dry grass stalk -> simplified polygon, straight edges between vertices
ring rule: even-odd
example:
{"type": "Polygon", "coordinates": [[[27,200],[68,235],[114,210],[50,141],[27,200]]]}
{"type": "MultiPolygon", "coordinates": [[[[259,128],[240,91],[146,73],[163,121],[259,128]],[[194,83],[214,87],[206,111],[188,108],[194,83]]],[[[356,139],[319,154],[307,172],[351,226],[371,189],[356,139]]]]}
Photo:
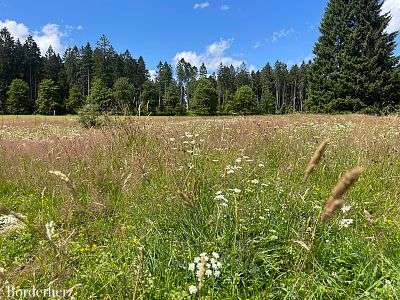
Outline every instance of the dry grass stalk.
{"type": "Polygon", "coordinates": [[[354,183],[356,182],[363,171],[363,167],[356,167],[345,174],[340,180],[334,188],[332,192],[330,197],[326,203],[324,211],[321,216],[321,220],[324,221],[328,220],[333,214],[337,210],[343,207],[344,203],[343,196],[354,183]]]}
{"type": "Polygon", "coordinates": [[[203,280],[205,275],[206,267],[206,261],[204,256],[201,256],[200,258],[200,262],[199,267],[197,273],[197,277],[199,282],[198,285],[198,291],[201,291],[203,284],[203,280]]]}
{"type": "Polygon", "coordinates": [[[329,142],[329,139],[327,139],[320,144],[309,162],[305,172],[304,181],[307,180],[310,175],[321,160],[329,142]]]}
{"type": "Polygon", "coordinates": [[[61,180],[65,182],[66,184],[66,185],[74,197],[76,193],[74,185],[68,176],[63,173],[59,171],[49,171],[49,174],[51,174],[57,177],[61,180]]]}

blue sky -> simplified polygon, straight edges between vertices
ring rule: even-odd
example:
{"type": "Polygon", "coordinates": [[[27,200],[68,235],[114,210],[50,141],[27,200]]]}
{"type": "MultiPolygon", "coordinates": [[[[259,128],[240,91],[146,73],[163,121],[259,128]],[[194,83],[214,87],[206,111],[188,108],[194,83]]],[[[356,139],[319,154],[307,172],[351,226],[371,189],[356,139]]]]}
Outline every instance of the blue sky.
{"type": "MultiPolygon", "coordinates": [[[[159,60],[165,60],[173,64],[178,59],[183,57],[195,64],[205,62],[212,71],[220,62],[237,65],[244,62],[251,68],[260,68],[268,62],[274,62],[279,59],[290,65],[312,57],[312,48],[319,34],[318,27],[328,0],[253,0],[249,1],[239,0],[202,0],[198,1],[184,0],[123,0],[119,1],[105,0],[90,1],[80,0],[59,1],[49,0],[34,1],[20,0],[0,0],[0,26],[7,26],[14,36],[24,39],[27,34],[33,34],[42,49],[46,49],[50,44],[60,53],[67,47],[75,44],[80,45],[88,41],[94,44],[102,32],[108,36],[116,50],[121,51],[129,49],[134,56],[143,55],[150,69],[154,69],[159,60]]],[[[392,27],[400,30],[400,0],[387,0],[387,8],[395,15],[392,27]]]]}

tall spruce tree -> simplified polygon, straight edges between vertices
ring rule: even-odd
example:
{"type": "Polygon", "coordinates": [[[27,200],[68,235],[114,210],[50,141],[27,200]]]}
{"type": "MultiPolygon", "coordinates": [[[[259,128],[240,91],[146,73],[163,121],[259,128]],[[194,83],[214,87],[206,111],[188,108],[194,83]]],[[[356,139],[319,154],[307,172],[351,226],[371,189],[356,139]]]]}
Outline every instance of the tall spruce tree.
{"type": "Polygon", "coordinates": [[[398,103],[400,87],[397,65],[399,61],[394,52],[396,45],[395,41],[397,32],[391,33],[386,32],[390,19],[389,15],[381,13],[382,0],[331,0],[328,5],[320,27],[321,35],[314,49],[315,59],[311,69],[309,96],[307,103],[308,108],[315,111],[357,111],[364,107],[374,107],[381,109],[398,103]]]}

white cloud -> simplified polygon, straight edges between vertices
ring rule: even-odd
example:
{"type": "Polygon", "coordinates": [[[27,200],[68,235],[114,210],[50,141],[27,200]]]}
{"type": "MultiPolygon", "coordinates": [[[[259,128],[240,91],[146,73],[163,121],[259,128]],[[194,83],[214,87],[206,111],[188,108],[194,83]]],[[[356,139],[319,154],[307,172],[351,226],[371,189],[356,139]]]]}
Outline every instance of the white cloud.
{"type": "Polygon", "coordinates": [[[272,38],[272,42],[276,42],[281,39],[284,38],[285,38],[294,33],[294,29],[292,28],[288,28],[290,29],[282,29],[278,31],[274,32],[273,31],[272,38]]]}
{"type": "Polygon", "coordinates": [[[210,3],[208,2],[204,2],[200,3],[195,3],[193,8],[196,9],[204,9],[210,6],[210,3]]]}
{"type": "Polygon", "coordinates": [[[65,50],[65,46],[62,43],[61,38],[65,35],[59,30],[59,25],[55,24],[47,24],[42,28],[41,32],[35,32],[33,36],[34,39],[38,45],[43,55],[46,52],[50,45],[52,46],[53,50],[57,53],[61,53],[65,50]]]}
{"type": "Polygon", "coordinates": [[[213,71],[217,70],[220,64],[227,65],[227,66],[232,65],[236,68],[246,61],[238,59],[231,56],[226,55],[226,50],[230,49],[233,42],[232,38],[228,40],[222,39],[221,40],[213,43],[209,45],[204,53],[199,53],[192,51],[183,51],[176,54],[174,58],[174,63],[176,63],[183,58],[185,61],[190,63],[195,66],[200,67],[203,62],[209,71],[213,71]]]}
{"type": "Polygon", "coordinates": [[[22,23],[18,23],[13,20],[0,21],[0,29],[6,27],[14,38],[14,39],[18,39],[22,42],[25,41],[28,36],[32,35],[43,55],[45,54],[51,44],[54,51],[60,54],[64,51],[66,47],[63,43],[62,38],[68,35],[68,31],[69,32],[74,29],[81,30],[84,28],[81,26],[75,27],[66,25],[65,32],[60,30],[60,26],[56,24],[47,24],[39,31],[33,31],[29,29],[26,25],[22,23]]]}
{"type": "Polygon", "coordinates": [[[230,6],[225,4],[223,5],[219,8],[223,11],[225,11],[230,10],[230,6]]]}
{"type": "Polygon", "coordinates": [[[16,23],[18,22],[11,20],[0,21],[0,29],[5,28],[3,27],[7,28],[10,33],[15,39],[19,39],[22,41],[23,41],[28,37],[29,33],[29,29],[25,25],[21,23],[16,23]]]}
{"type": "Polygon", "coordinates": [[[385,13],[390,13],[390,14],[392,18],[387,29],[387,32],[391,33],[400,30],[400,0],[385,0],[382,7],[382,12],[385,13]]]}

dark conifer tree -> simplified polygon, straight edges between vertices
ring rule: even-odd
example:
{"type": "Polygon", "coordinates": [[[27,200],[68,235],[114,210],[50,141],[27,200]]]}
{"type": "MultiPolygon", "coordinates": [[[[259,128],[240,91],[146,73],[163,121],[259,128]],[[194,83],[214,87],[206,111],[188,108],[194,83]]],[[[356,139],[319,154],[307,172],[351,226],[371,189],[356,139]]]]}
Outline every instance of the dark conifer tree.
{"type": "Polygon", "coordinates": [[[321,35],[314,49],[315,59],[311,69],[309,98],[307,103],[309,108],[316,111],[341,111],[345,110],[354,111],[373,106],[379,109],[398,103],[400,86],[396,69],[399,60],[394,54],[396,33],[386,33],[390,16],[381,14],[382,0],[330,0],[320,27],[321,35]]]}

